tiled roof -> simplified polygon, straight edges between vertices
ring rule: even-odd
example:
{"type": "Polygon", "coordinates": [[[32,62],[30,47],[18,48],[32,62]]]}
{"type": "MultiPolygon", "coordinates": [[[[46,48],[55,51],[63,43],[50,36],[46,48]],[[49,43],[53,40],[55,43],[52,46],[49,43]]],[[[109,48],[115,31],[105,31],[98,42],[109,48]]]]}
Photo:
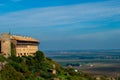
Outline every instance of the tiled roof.
{"type": "Polygon", "coordinates": [[[11,39],[13,39],[23,41],[28,41],[39,42],[38,40],[34,39],[35,38],[21,36],[11,35],[11,39]]]}

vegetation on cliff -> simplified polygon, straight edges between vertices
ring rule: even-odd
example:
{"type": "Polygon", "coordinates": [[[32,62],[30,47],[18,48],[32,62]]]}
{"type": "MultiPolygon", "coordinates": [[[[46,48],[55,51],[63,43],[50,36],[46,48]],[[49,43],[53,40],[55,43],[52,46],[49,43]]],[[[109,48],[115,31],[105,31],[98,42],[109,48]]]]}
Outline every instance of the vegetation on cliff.
{"type": "Polygon", "coordinates": [[[96,80],[95,78],[90,76],[90,75],[82,73],[81,71],[77,71],[77,72],[72,68],[71,67],[65,68],[64,68],[54,61],[52,59],[45,57],[44,53],[40,51],[37,51],[34,57],[32,56],[26,56],[18,57],[14,56],[14,55],[8,58],[7,59],[2,56],[0,56],[0,62],[7,62],[7,64],[3,67],[2,65],[2,70],[0,72],[0,80],[52,80],[56,79],[61,80],[96,80]],[[56,70],[56,73],[53,73],[54,70],[56,70]]]}

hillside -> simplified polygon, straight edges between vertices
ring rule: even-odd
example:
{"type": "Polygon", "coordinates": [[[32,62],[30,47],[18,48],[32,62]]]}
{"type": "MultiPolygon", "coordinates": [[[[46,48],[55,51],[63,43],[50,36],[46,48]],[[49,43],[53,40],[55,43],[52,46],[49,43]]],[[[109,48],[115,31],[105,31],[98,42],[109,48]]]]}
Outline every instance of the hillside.
{"type": "MultiPolygon", "coordinates": [[[[64,68],[60,65],[51,59],[46,57],[45,56],[43,52],[39,51],[37,51],[34,57],[30,56],[26,57],[27,56],[19,57],[12,56],[6,59],[7,58],[4,58],[1,54],[0,59],[0,80],[96,80],[95,77],[91,77],[91,75],[89,74],[85,74],[80,71],[76,71],[72,68],[71,67],[65,68],[64,68]]],[[[106,77],[101,77],[102,79],[100,80],[109,80],[105,78],[106,77]]]]}

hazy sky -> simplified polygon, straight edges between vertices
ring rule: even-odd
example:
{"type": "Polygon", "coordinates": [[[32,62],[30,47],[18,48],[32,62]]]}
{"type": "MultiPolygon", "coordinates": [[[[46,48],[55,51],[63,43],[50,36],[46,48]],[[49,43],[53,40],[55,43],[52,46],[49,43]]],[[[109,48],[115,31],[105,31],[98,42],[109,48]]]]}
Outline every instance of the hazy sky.
{"type": "Polygon", "coordinates": [[[13,34],[29,36],[36,38],[41,41],[40,48],[42,50],[70,50],[95,49],[120,49],[120,0],[0,0],[0,33],[5,32],[9,32],[9,31],[13,34]]]}

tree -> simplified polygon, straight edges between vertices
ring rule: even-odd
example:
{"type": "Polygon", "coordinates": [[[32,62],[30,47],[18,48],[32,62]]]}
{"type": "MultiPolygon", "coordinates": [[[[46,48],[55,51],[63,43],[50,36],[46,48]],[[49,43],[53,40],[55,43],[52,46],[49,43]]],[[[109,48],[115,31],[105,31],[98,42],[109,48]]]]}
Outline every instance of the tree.
{"type": "Polygon", "coordinates": [[[39,61],[44,61],[46,59],[44,53],[41,51],[37,51],[35,55],[35,58],[39,61]]]}
{"type": "Polygon", "coordinates": [[[11,56],[15,56],[14,44],[12,42],[11,45],[11,56]]]}

